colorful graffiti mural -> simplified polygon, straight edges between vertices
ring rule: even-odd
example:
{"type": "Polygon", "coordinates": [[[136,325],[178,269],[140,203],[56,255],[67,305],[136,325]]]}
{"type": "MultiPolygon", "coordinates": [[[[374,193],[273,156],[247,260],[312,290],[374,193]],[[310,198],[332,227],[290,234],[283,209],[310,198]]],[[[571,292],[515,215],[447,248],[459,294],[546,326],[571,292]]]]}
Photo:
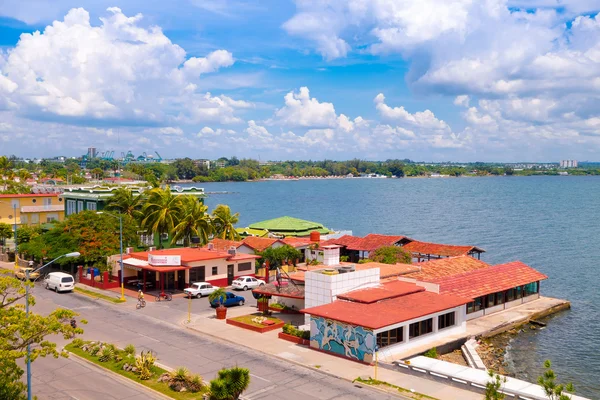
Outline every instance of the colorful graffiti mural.
{"type": "Polygon", "coordinates": [[[372,330],[359,326],[355,326],[324,318],[311,316],[310,329],[311,334],[310,343],[311,347],[330,352],[349,358],[369,363],[373,361],[374,354],[376,343],[375,336],[372,330]]]}

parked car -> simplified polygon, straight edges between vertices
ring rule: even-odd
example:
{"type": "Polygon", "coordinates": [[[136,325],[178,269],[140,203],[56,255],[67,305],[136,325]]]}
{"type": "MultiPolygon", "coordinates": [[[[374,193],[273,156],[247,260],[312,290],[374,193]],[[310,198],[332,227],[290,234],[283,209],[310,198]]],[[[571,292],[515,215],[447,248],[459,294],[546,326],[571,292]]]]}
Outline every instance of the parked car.
{"type": "Polygon", "coordinates": [[[209,283],[205,282],[194,282],[189,288],[183,289],[186,295],[198,298],[209,295],[220,287],[213,286],[209,283]]]}
{"type": "MultiPolygon", "coordinates": [[[[245,302],[245,298],[241,296],[239,296],[231,292],[226,292],[225,296],[225,300],[222,304],[226,307],[232,306],[235,305],[243,306],[245,302]]],[[[219,299],[216,299],[211,302],[211,307],[217,307],[219,304],[219,299]]]]}
{"type": "Polygon", "coordinates": [[[44,280],[45,288],[49,290],[53,290],[58,293],[58,292],[71,291],[74,289],[74,278],[70,275],[66,273],[60,272],[50,272],[44,280]]]}
{"type": "Polygon", "coordinates": [[[232,282],[232,289],[244,290],[253,289],[259,286],[265,285],[265,281],[251,277],[239,277],[232,282]]]}
{"type": "Polygon", "coordinates": [[[20,267],[19,269],[15,271],[15,277],[19,279],[24,280],[26,279],[26,271],[29,270],[29,278],[30,280],[34,280],[38,278],[40,276],[38,272],[33,272],[34,270],[33,268],[27,267],[20,267]]]}

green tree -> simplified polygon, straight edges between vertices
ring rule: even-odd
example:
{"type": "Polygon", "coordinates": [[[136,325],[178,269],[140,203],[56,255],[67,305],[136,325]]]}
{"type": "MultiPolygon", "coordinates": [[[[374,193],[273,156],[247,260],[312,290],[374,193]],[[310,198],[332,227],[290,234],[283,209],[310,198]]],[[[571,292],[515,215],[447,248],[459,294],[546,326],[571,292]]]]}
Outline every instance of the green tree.
{"type": "Polygon", "coordinates": [[[134,194],[132,190],[128,188],[118,188],[111,197],[107,199],[106,206],[106,211],[114,211],[120,214],[127,215],[134,220],[138,220],[141,219],[142,215],[141,211],[145,202],[145,197],[141,194],[134,194]]]}
{"type": "Polygon", "coordinates": [[[369,259],[373,261],[388,264],[397,264],[395,263],[411,264],[412,260],[411,254],[398,246],[385,246],[379,248],[373,252],[369,255],[369,259]]]}
{"type": "Polygon", "coordinates": [[[5,239],[12,238],[13,234],[13,230],[11,226],[11,225],[4,223],[0,223],[0,240],[2,243],[2,245],[5,245],[5,239]]]}
{"type": "Polygon", "coordinates": [[[25,225],[18,228],[17,233],[17,240],[19,245],[27,243],[34,239],[42,234],[42,228],[39,226],[33,226],[25,225]]]}
{"type": "Polygon", "coordinates": [[[507,380],[506,377],[501,376],[497,374],[492,371],[488,371],[488,375],[492,378],[486,383],[485,394],[485,400],[501,400],[505,399],[505,394],[501,392],[502,386],[507,380]]]}
{"type": "Polygon", "coordinates": [[[542,376],[538,377],[538,383],[543,389],[545,393],[549,400],[570,400],[571,398],[570,394],[575,393],[574,387],[571,382],[565,385],[557,383],[557,378],[554,372],[551,368],[551,361],[547,359],[544,363],[544,371],[542,376]]]}
{"type": "Polygon", "coordinates": [[[220,370],[216,379],[210,381],[210,400],[238,400],[243,392],[246,390],[250,382],[250,374],[248,369],[235,366],[234,368],[220,370]]]}
{"type": "MultiPolygon", "coordinates": [[[[0,372],[0,399],[23,400],[27,398],[26,385],[20,381],[24,372],[21,366],[27,355],[27,345],[31,349],[30,358],[32,362],[39,357],[54,356],[67,356],[66,352],[59,352],[55,344],[47,339],[50,335],[61,334],[67,339],[83,332],[82,328],[72,328],[69,321],[78,314],[70,310],[57,309],[45,317],[31,312],[27,318],[23,301],[26,285],[33,287],[32,282],[23,282],[13,277],[7,272],[0,272],[0,372]]],[[[29,299],[30,305],[35,304],[35,298],[30,295],[29,299]]]]}
{"type": "Polygon", "coordinates": [[[239,213],[231,214],[230,206],[218,204],[212,213],[214,236],[222,239],[235,240],[239,240],[240,237],[234,226],[239,220],[239,213]]]}
{"type": "Polygon", "coordinates": [[[195,196],[187,195],[181,197],[181,209],[177,224],[173,230],[174,235],[171,241],[171,245],[182,239],[185,247],[189,246],[192,237],[199,237],[201,246],[207,243],[212,230],[212,225],[210,216],[206,212],[209,208],[204,205],[195,196]]]}
{"type": "Polygon", "coordinates": [[[143,211],[144,216],[141,225],[152,232],[159,237],[159,247],[162,248],[162,238],[163,234],[171,234],[179,222],[179,217],[181,205],[181,199],[172,193],[168,185],[166,189],[156,188],[151,190],[146,201],[143,211]]]}
{"type": "Polygon", "coordinates": [[[269,263],[269,269],[275,269],[281,266],[288,261],[291,262],[295,265],[302,255],[300,251],[289,245],[285,245],[280,247],[275,248],[271,247],[266,248],[263,252],[257,253],[262,257],[259,261],[261,264],[267,262],[269,263]]]}

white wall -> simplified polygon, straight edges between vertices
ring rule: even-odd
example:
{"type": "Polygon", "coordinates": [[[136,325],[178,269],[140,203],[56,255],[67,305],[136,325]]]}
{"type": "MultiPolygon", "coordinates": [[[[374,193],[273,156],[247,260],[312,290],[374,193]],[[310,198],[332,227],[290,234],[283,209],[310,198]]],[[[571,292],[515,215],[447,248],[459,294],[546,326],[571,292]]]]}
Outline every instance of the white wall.
{"type": "Polygon", "coordinates": [[[409,350],[418,346],[422,346],[428,343],[432,343],[442,338],[466,331],[466,310],[465,306],[460,306],[455,308],[432,314],[375,330],[374,331],[375,334],[387,331],[395,328],[404,327],[404,331],[403,335],[404,341],[390,346],[387,346],[379,350],[378,355],[380,359],[389,361],[393,360],[395,355],[409,350]],[[433,332],[416,338],[409,339],[409,332],[408,328],[410,324],[428,319],[433,317],[433,332]],[[438,316],[448,313],[454,311],[455,313],[455,325],[438,331],[438,316]]]}
{"type": "MultiPolygon", "coordinates": [[[[326,275],[316,271],[308,272],[305,273],[305,308],[313,307],[331,303],[336,299],[338,294],[358,289],[372,287],[379,285],[380,277],[380,272],[379,268],[375,268],[366,270],[350,272],[334,275],[326,275]]],[[[305,314],[305,323],[310,324],[310,316],[305,314]]]]}

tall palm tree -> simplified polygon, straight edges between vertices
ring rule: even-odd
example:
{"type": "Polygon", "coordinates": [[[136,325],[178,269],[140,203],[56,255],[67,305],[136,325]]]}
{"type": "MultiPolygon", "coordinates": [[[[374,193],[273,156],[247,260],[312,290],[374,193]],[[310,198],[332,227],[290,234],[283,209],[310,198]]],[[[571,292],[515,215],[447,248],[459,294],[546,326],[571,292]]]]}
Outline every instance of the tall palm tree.
{"type": "Polygon", "coordinates": [[[172,246],[178,241],[183,239],[185,247],[189,246],[192,237],[199,237],[201,246],[208,243],[208,238],[212,231],[212,222],[210,217],[206,212],[208,207],[199,202],[195,196],[187,195],[181,197],[181,211],[179,217],[179,222],[174,228],[174,234],[171,243],[172,246]]]}
{"type": "Polygon", "coordinates": [[[162,235],[166,233],[172,233],[174,229],[179,223],[179,216],[182,203],[180,198],[172,193],[168,185],[166,189],[156,188],[151,190],[143,209],[143,213],[142,226],[159,236],[159,247],[162,248],[162,235]]]}
{"type": "Polygon", "coordinates": [[[233,240],[239,240],[240,236],[236,230],[234,225],[239,221],[239,213],[231,214],[230,206],[218,204],[212,213],[214,236],[222,239],[233,240]]]}
{"type": "Polygon", "coordinates": [[[106,206],[106,210],[110,211],[114,211],[120,214],[127,215],[137,221],[142,220],[142,213],[141,211],[144,205],[145,197],[141,194],[135,195],[131,189],[125,188],[119,188],[114,193],[107,201],[106,206]]]}

